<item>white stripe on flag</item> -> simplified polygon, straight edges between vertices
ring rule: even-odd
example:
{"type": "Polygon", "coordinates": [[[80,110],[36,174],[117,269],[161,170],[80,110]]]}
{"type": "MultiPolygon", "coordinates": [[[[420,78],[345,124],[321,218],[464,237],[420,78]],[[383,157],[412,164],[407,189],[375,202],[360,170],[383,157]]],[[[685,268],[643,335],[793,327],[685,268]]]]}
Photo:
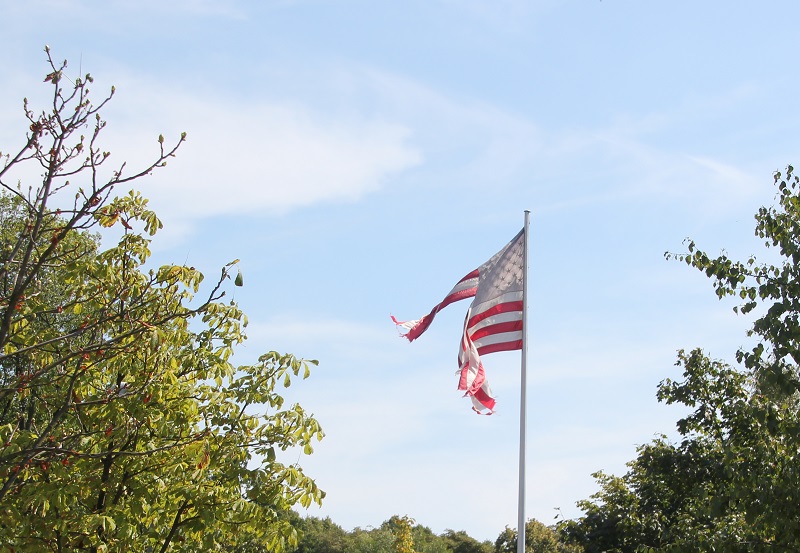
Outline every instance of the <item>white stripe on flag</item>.
{"type": "Polygon", "coordinates": [[[497,305],[514,302],[521,302],[523,299],[523,291],[515,291],[513,292],[508,292],[490,300],[485,301],[479,304],[475,304],[471,306],[472,312],[472,317],[473,317],[497,305]]]}
{"type": "Polygon", "coordinates": [[[479,349],[484,346],[505,343],[512,343],[522,339],[523,333],[522,331],[517,331],[513,332],[501,333],[486,336],[474,341],[475,346],[479,349]]]}
{"type": "Polygon", "coordinates": [[[478,285],[478,276],[470,279],[463,281],[454,286],[452,290],[448,293],[446,297],[448,297],[460,291],[469,289],[474,288],[478,285]]]}
{"type": "Polygon", "coordinates": [[[486,318],[472,326],[468,327],[468,332],[471,334],[478,330],[495,324],[507,322],[522,321],[522,311],[512,311],[510,312],[501,313],[486,318]]]}

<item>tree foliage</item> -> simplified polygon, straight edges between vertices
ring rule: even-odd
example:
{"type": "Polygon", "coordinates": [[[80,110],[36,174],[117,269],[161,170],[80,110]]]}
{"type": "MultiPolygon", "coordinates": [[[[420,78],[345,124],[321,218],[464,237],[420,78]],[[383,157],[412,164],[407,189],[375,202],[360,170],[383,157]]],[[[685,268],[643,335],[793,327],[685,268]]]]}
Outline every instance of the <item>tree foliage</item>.
{"type": "Polygon", "coordinates": [[[675,444],[661,438],[639,448],[637,458],[628,464],[629,471],[621,478],[598,474],[601,491],[580,504],[585,513],[581,519],[563,524],[560,531],[572,541],[583,545],[587,552],[686,551],[800,551],[800,418],[798,410],[800,383],[800,181],[791,166],[784,172],[775,172],[778,205],[757,210],[755,233],[767,248],[777,250],[778,263],[761,263],[753,256],[743,261],[734,261],[725,254],[713,257],[698,249],[694,241],[688,241],[686,253],[666,255],[697,269],[711,279],[718,298],[735,297],[742,302],[733,309],[739,313],[757,315],[749,333],[755,345],[735,352],[738,367],[708,357],[701,349],[679,353],[677,365],[684,369],[681,381],[665,380],[659,385],[658,400],[690,407],[690,413],[677,422],[681,441],[675,444]]]}
{"type": "Polygon", "coordinates": [[[393,549],[394,553],[415,553],[414,546],[414,542],[412,534],[412,528],[414,524],[414,520],[407,516],[401,517],[393,517],[389,522],[392,527],[392,533],[394,537],[393,549]]]}
{"type": "MultiPolygon", "coordinates": [[[[574,546],[563,543],[559,536],[553,529],[534,519],[526,521],[525,530],[525,553],[577,553],[578,548],[574,546]]],[[[516,553],[518,545],[518,532],[506,526],[504,531],[499,535],[495,543],[495,553],[516,553]]]]}
{"type": "Polygon", "coordinates": [[[392,553],[403,547],[417,553],[493,553],[494,549],[490,541],[481,542],[471,537],[464,531],[446,530],[438,536],[429,528],[415,523],[410,517],[393,516],[375,528],[357,528],[347,532],[328,518],[321,519],[310,516],[302,518],[293,514],[292,523],[297,529],[299,536],[299,542],[293,553],[392,553]]]}
{"type": "MultiPolygon", "coordinates": [[[[464,531],[460,531],[446,530],[442,535],[449,551],[456,553],[492,553],[493,549],[490,542],[480,542],[470,536],[464,531]]],[[[418,544],[420,540],[416,539],[418,544]]]]}
{"type": "Polygon", "coordinates": [[[320,519],[313,517],[308,517],[296,523],[300,530],[300,539],[297,547],[295,553],[345,553],[349,550],[348,545],[349,536],[347,532],[329,518],[320,519]]]}
{"type": "Polygon", "coordinates": [[[235,347],[245,339],[246,317],[236,303],[223,301],[235,261],[223,267],[217,280],[204,287],[204,275],[193,267],[177,265],[148,268],[149,244],[162,223],[135,190],[118,196],[120,188],[165,166],[185,139],[184,134],[170,147],[160,135],[152,163],[132,171],[123,162],[111,168],[110,154],[101,148],[100,137],[105,124],[100,113],[115,91],[95,105],[90,100],[91,75],[68,79],[65,63],[55,64],[46,48],[49,70],[44,82],[52,89],[51,103],[42,113],[23,103],[29,127],[22,147],[0,156],[0,261],[0,543],[14,551],[206,551],[247,541],[280,550],[295,543],[295,530],[283,515],[293,505],[320,502],[323,494],[298,465],[282,465],[276,452],[296,447],[310,454],[313,440],[323,436],[319,423],[298,405],[287,406],[278,392],[295,376],[308,377],[308,361],[270,351],[252,365],[234,366],[230,359],[235,347]],[[118,228],[118,241],[104,248],[95,231],[118,228]]]}

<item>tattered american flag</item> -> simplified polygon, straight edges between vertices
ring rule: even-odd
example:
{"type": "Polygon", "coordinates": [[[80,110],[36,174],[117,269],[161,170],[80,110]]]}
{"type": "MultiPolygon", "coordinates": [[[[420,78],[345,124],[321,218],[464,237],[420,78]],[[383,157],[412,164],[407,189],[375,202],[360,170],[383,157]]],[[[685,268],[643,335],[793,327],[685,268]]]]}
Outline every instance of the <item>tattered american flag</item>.
{"type": "Polygon", "coordinates": [[[429,314],[417,320],[403,322],[391,317],[402,333],[410,342],[416,339],[429,327],[437,313],[449,304],[468,298],[474,298],[467,312],[458,357],[459,389],[472,399],[474,409],[479,413],[486,409],[490,415],[496,403],[486,379],[480,356],[488,353],[522,349],[523,337],[523,285],[525,237],[523,229],[514,239],[488,261],[461,279],[438,305],[434,307],[429,314]]]}

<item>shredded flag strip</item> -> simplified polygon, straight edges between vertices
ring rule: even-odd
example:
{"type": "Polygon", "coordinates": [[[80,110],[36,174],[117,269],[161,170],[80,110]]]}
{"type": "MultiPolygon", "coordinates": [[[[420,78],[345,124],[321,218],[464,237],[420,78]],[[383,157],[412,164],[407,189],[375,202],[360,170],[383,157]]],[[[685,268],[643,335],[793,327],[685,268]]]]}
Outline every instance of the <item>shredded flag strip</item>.
{"type": "Polygon", "coordinates": [[[472,399],[474,411],[481,413],[487,409],[489,415],[493,412],[496,402],[486,379],[481,355],[496,352],[522,349],[523,331],[524,229],[514,239],[488,261],[461,279],[445,297],[431,312],[418,320],[400,321],[391,316],[403,336],[412,342],[426,331],[439,311],[452,303],[468,298],[474,298],[467,312],[458,355],[459,377],[458,388],[472,399]]]}

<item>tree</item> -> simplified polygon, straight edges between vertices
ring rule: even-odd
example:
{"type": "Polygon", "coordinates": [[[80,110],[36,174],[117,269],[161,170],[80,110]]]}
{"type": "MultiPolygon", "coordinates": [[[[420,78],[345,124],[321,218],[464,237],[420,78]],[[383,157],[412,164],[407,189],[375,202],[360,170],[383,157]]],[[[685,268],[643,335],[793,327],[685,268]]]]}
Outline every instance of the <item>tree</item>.
{"type": "Polygon", "coordinates": [[[440,536],[435,534],[430,528],[419,524],[415,524],[412,529],[412,536],[414,548],[418,553],[449,553],[454,551],[445,537],[447,531],[440,536]]]}
{"type": "Polygon", "coordinates": [[[708,357],[701,349],[679,353],[677,365],[683,368],[682,381],[664,380],[659,386],[658,399],[668,404],[677,403],[690,407],[691,413],[677,422],[682,441],[673,445],[663,438],[641,447],[623,478],[600,476],[601,490],[589,501],[581,503],[586,515],[560,527],[566,536],[589,551],[800,551],[800,412],[798,402],[800,392],[800,182],[790,165],[784,173],[775,173],[779,205],[757,210],[755,234],[770,248],[778,248],[779,263],[759,263],[754,256],[742,262],[732,260],[725,254],[713,258],[688,241],[687,253],[667,255],[703,272],[712,282],[718,298],[736,297],[744,302],[734,308],[735,312],[759,314],[749,333],[756,345],[736,352],[737,367],[708,357]]]}
{"type": "Polygon", "coordinates": [[[447,551],[452,551],[452,553],[491,553],[495,550],[489,541],[481,542],[470,536],[464,531],[455,531],[448,529],[441,535],[447,545],[447,551]]]}
{"type": "MultiPolygon", "coordinates": [[[[556,532],[542,523],[534,519],[529,519],[525,526],[525,549],[526,553],[577,553],[578,549],[572,546],[562,543],[556,532]]],[[[504,531],[499,535],[495,543],[495,553],[516,553],[517,549],[517,531],[506,527],[504,531]]]]}
{"type": "Polygon", "coordinates": [[[577,505],[584,511],[585,515],[578,520],[562,521],[558,526],[558,532],[567,543],[578,545],[586,553],[600,553],[604,552],[625,553],[635,551],[638,544],[643,542],[634,517],[636,500],[635,494],[629,487],[625,479],[598,472],[592,475],[600,485],[600,490],[592,495],[590,499],[579,501],[577,505]]]}
{"type": "Polygon", "coordinates": [[[394,537],[393,548],[394,553],[415,553],[412,531],[415,521],[407,516],[392,516],[384,525],[388,527],[394,537]]]}
{"type": "Polygon", "coordinates": [[[368,530],[360,528],[355,528],[350,534],[348,542],[348,553],[392,553],[394,550],[395,536],[386,526],[385,522],[380,528],[371,528],[368,530]]]}
{"type": "Polygon", "coordinates": [[[307,517],[299,521],[299,527],[300,539],[295,553],[348,553],[348,535],[340,526],[336,524],[328,517],[321,519],[313,517],[307,517]]]}
{"type": "Polygon", "coordinates": [[[52,89],[52,105],[40,114],[24,103],[29,128],[24,144],[12,153],[0,154],[0,218],[0,474],[0,542],[13,551],[194,551],[236,546],[238,542],[260,543],[278,551],[297,541],[294,529],[284,514],[295,504],[319,503],[324,494],[299,466],[279,463],[277,451],[298,447],[307,453],[323,434],[318,422],[298,405],[285,406],[278,388],[289,385],[293,376],[308,376],[309,362],[270,351],[252,365],[234,367],[229,360],[235,346],[245,339],[246,316],[234,302],[222,302],[228,280],[241,286],[241,276],[232,277],[235,261],[223,267],[219,278],[201,295],[203,276],[196,268],[176,265],[147,269],[150,239],[162,224],[136,191],[115,197],[118,189],[165,166],[185,139],[185,134],[169,148],[161,135],[153,163],[133,172],[123,163],[108,169],[110,154],[101,148],[99,139],[105,123],[99,114],[114,92],[95,105],[89,99],[90,74],[71,80],[66,76],[66,62],[56,65],[46,48],[49,70],[45,80],[52,89]],[[121,229],[119,241],[104,250],[92,231],[113,227],[121,229]],[[35,167],[42,173],[38,185],[27,185],[35,167]]]}
{"type": "MultiPolygon", "coordinates": [[[[463,531],[448,530],[437,536],[430,528],[414,523],[410,517],[393,516],[378,527],[365,529],[357,528],[350,532],[344,530],[328,518],[302,517],[291,511],[288,516],[300,535],[299,543],[292,553],[391,553],[401,547],[422,553],[491,553],[495,550],[490,542],[479,542],[463,531]]],[[[241,553],[258,553],[264,549],[244,548],[241,553]]]]}

